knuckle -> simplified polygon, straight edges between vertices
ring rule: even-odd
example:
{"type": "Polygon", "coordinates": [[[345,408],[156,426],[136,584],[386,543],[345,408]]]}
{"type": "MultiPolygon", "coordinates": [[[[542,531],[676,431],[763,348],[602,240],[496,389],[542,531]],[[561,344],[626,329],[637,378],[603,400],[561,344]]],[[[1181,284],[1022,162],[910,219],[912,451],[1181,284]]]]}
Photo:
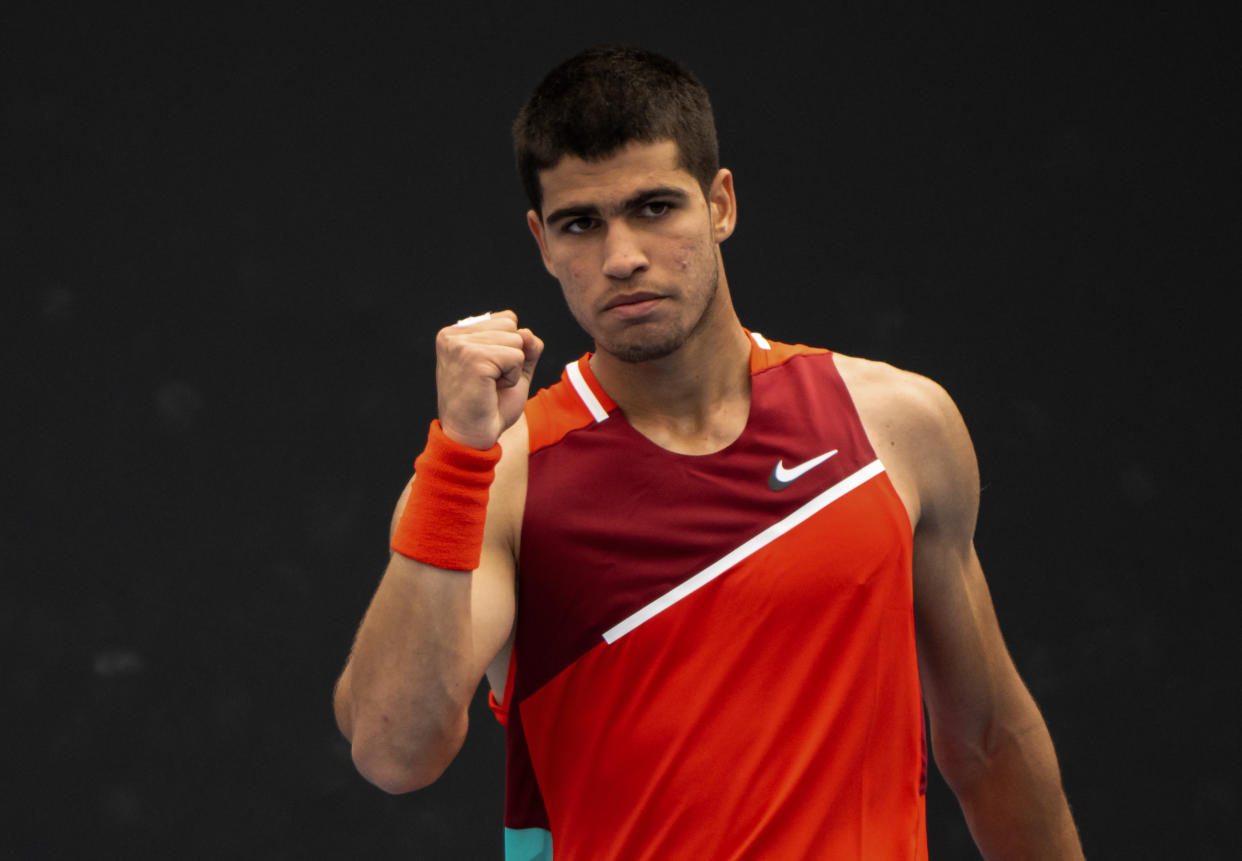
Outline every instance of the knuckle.
{"type": "Polygon", "coordinates": [[[445,327],[439,330],[436,335],[435,342],[437,349],[441,351],[451,349],[456,341],[455,333],[452,330],[451,326],[445,327]]]}

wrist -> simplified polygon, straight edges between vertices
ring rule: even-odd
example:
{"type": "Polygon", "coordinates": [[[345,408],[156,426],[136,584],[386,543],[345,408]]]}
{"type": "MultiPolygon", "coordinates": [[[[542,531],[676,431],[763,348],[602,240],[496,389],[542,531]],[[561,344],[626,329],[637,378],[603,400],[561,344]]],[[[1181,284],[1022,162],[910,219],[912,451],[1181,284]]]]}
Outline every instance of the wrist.
{"type": "Polygon", "coordinates": [[[431,423],[426,447],[415,461],[415,479],[391,542],[392,549],[403,555],[436,567],[452,570],[472,571],[479,566],[489,491],[494,478],[494,468],[502,453],[498,443],[485,450],[473,448],[448,436],[436,420],[431,423]]]}
{"type": "Polygon", "coordinates": [[[479,436],[461,432],[453,423],[445,424],[440,418],[431,423],[435,431],[442,439],[458,446],[479,452],[488,452],[496,443],[495,437],[479,436]]]}

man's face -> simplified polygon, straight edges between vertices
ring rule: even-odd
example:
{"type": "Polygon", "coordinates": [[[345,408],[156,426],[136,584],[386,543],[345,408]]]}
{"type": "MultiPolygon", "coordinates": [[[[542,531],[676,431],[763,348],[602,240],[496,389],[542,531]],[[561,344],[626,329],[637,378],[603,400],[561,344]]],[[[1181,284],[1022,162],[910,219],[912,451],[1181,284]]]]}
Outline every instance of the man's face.
{"type": "Polygon", "coordinates": [[[678,164],[678,148],[673,141],[631,144],[604,161],[589,162],[570,155],[540,174],[543,193],[543,219],[531,210],[527,218],[549,272],[559,280],[571,313],[596,343],[596,347],[631,363],[662,357],[678,349],[709,315],[721,275],[718,244],[732,232],[735,208],[730,173],[720,170],[706,199],[696,179],[678,164]]]}

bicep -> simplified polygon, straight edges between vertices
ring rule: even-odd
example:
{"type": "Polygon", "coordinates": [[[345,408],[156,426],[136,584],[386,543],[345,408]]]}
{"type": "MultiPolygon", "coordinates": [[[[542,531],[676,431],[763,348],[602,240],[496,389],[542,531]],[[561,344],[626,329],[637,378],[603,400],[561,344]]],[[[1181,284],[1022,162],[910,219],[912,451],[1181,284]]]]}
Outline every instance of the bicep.
{"type": "Polygon", "coordinates": [[[935,736],[946,741],[958,740],[966,744],[983,743],[997,715],[1020,693],[1021,684],[1003,639],[988,586],[972,542],[963,547],[947,546],[939,535],[916,535],[914,572],[915,618],[920,676],[935,736]]]}
{"type": "MultiPolygon", "coordinates": [[[[515,562],[511,547],[505,542],[487,542],[486,538],[479,569],[475,572],[472,587],[472,606],[474,649],[494,689],[498,663],[507,664],[508,646],[512,638],[515,624],[516,606],[515,562]]],[[[499,670],[499,677],[503,680],[506,667],[499,670]]],[[[503,690],[497,692],[498,699],[503,690]]]]}
{"type": "Polygon", "coordinates": [[[1012,727],[1037,714],[1005,645],[989,588],[972,539],[980,500],[977,463],[964,423],[945,393],[933,396],[919,477],[922,511],[914,539],[914,588],[916,632],[920,671],[938,762],[949,778],[955,770],[959,775],[988,750],[997,726],[1012,727]]]}

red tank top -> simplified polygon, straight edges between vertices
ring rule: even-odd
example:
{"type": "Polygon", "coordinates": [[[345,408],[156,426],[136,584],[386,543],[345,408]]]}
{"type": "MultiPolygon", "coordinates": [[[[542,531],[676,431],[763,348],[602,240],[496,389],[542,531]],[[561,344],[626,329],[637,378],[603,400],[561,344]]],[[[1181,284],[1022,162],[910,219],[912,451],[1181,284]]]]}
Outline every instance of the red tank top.
{"type": "Polygon", "coordinates": [[[506,857],[573,859],[765,858],[926,859],[924,812],[925,753],[913,625],[910,524],[907,513],[873,451],[829,351],[769,342],[752,333],[752,393],[749,420],[738,440],[718,453],[692,457],[663,450],[632,428],[591,374],[587,356],[568,366],[561,381],[528,401],[529,477],[519,563],[518,622],[504,706],[498,713],[506,727],[506,857]]]}

